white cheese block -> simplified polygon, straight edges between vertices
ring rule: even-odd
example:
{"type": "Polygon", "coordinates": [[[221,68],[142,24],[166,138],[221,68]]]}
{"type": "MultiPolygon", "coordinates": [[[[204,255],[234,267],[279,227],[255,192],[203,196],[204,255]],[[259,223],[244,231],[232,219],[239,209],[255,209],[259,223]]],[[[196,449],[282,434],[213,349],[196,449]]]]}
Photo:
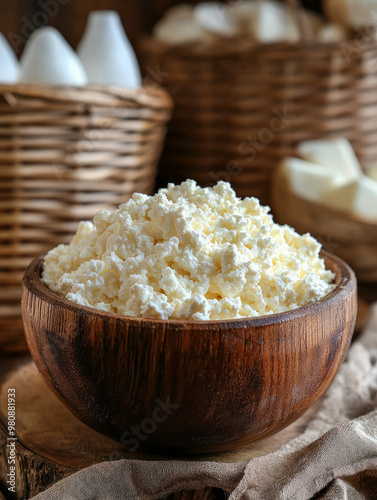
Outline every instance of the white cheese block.
{"type": "Polygon", "coordinates": [[[48,26],[42,26],[33,32],[28,41],[22,54],[20,62],[20,82],[25,83],[42,83],[54,85],[65,85],[82,86],[88,83],[87,75],[83,65],[77,54],[67,42],[59,31],[55,28],[48,26]]]}
{"type": "Polygon", "coordinates": [[[322,199],[323,203],[337,209],[348,212],[352,212],[356,215],[366,220],[377,221],[377,182],[365,176],[361,176],[359,179],[339,188],[334,188],[325,193],[322,199]]]}
{"type": "Polygon", "coordinates": [[[156,25],[153,33],[155,37],[164,42],[169,44],[194,42],[200,40],[204,37],[204,32],[197,22],[193,19],[183,19],[174,18],[173,20],[167,19],[163,19],[158,23],[156,25]]]}
{"type": "Polygon", "coordinates": [[[319,41],[326,42],[336,42],[346,40],[349,36],[349,30],[342,26],[338,24],[328,23],[321,28],[318,33],[317,37],[319,41]]]}
{"type": "Polygon", "coordinates": [[[367,174],[368,176],[376,181],[377,181],[377,166],[370,168],[367,172],[367,174]]]}
{"type": "Polygon", "coordinates": [[[16,56],[6,37],[0,32],[0,83],[6,83],[10,84],[17,83],[19,79],[20,67],[16,56]]]}
{"type": "MultiPolygon", "coordinates": [[[[273,0],[254,1],[246,0],[240,0],[229,5],[229,15],[239,27],[240,32],[251,35],[259,41],[267,43],[287,40],[296,41],[299,39],[299,30],[296,22],[289,8],[280,2],[273,0]]],[[[317,21],[308,17],[308,21],[310,26],[317,21]]]]}
{"type": "Polygon", "coordinates": [[[169,9],[164,16],[163,20],[181,20],[183,19],[188,20],[192,19],[193,15],[193,6],[189,4],[185,3],[181,4],[175,5],[169,8],[169,9]]]}
{"type": "Polygon", "coordinates": [[[124,29],[120,16],[116,11],[92,11],[89,15],[85,31],[81,39],[77,48],[77,52],[88,76],[88,82],[91,85],[105,86],[116,86],[128,88],[138,88],[142,86],[142,78],[139,65],[133,48],[124,29]]]}
{"type": "Polygon", "coordinates": [[[249,28],[251,34],[259,41],[263,43],[270,43],[284,41],[299,41],[299,31],[289,8],[282,3],[270,0],[267,0],[262,2],[258,2],[258,7],[255,15],[251,20],[249,28]]]}
{"type": "Polygon", "coordinates": [[[353,210],[353,206],[357,191],[358,187],[358,180],[351,182],[348,184],[328,190],[323,196],[321,201],[326,205],[341,211],[350,212],[353,210]]]}
{"type": "Polygon", "coordinates": [[[249,27],[253,21],[258,12],[259,7],[259,3],[254,1],[246,0],[239,0],[231,4],[229,11],[230,16],[237,25],[239,27],[240,31],[246,34],[249,32],[249,27]]]}
{"type": "Polygon", "coordinates": [[[289,157],[283,161],[282,166],[288,178],[292,190],[298,195],[312,201],[320,201],[330,189],[338,187],[341,183],[341,179],[326,167],[320,165],[316,165],[297,158],[289,157]]]}
{"type": "Polygon", "coordinates": [[[239,29],[237,24],[230,14],[231,7],[217,2],[205,2],[197,5],[194,9],[194,14],[193,12],[194,19],[202,29],[214,34],[225,37],[236,37],[239,33],[239,29]]]}
{"type": "Polygon", "coordinates": [[[338,175],[343,176],[344,180],[343,185],[355,180],[363,174],[362,168],[350,143],[346,138],[337,138],[328,140],[308,141],[301,143],[298,147],[298,152],[303,159],[310,162],[324,166],[338,175]]]}
{"type": "Polygon", "coordinates": [[[197,41],[205,37],[205,33],[198,23],[194,18],[194,6],[187,4],[180,4],[170,8],[159,22],[155,25],[153,33],[155,37],[166,43],[186,43],[197,41]]]}

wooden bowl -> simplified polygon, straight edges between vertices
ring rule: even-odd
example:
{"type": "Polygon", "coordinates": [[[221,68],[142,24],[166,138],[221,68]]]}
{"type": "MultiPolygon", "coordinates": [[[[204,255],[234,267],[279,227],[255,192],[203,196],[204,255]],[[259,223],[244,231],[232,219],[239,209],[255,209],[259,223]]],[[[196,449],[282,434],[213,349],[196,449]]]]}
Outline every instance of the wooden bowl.
{"type": "Polygon", "coordinates": [[[234,449],[257,439],[277,432],[302,415],[326,390],[346,355],[354,329],[356,316],[356,279],[351,269],[337,257],[323,252],[328,267],[336,273],[337,289],[316,303],[288,312],[250,319],[201,322],[136,318],[108,313],[77,305],[54,294],[40,282],[43,258],[35,260],[28,266],[23,279],[22,310],[27,341],[35,362],[48,384],[74,414],[90,427],[121,441],[132,451],[137,446],[148,451],[188,453],[201,453],[234,449]]]}
{"type": "Polygon", "coordinates": [[[354,270],[360,282],[368,283],[377,283],[377,223],[369,222],[358,217],[306,199],[293,192],[289,185],[286,175],[280,168],[275,175],[272,185],[272,208],[275,215],[275,220],[281,224],[288,224],[301,234],[309,232],[322,244],[324,249],[337,255],[347,262],[354,270]]]}

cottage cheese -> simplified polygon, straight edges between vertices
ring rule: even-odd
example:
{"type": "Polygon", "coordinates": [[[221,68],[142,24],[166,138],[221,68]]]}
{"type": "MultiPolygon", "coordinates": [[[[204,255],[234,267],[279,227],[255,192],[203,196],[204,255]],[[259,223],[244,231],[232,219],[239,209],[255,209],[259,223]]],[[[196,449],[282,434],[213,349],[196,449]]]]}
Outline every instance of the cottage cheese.
{"type": "Polygon", "coordinates": [[[334,274],[326,269],[323,259],[319,258],[320,244],[308,234],[301,236],[289,227],[275,224],[268,207],[262,207],[256,198],[238,199],[229,183],[219,182],[214,188],[201,188],[191,179],[179,185],[169,184],[168,189],[162,189],[154,196],[135,194],[115,212],[101,211],[94,218],[93,222],[81,222],[75,236],[69,245],[60,245],[46,255],[42,280],[51,290],[75,303],[105,311],[137,317],[169,319],[213,320],[259,316],[291,310],[318,300],[333,290],[334,274]]]}

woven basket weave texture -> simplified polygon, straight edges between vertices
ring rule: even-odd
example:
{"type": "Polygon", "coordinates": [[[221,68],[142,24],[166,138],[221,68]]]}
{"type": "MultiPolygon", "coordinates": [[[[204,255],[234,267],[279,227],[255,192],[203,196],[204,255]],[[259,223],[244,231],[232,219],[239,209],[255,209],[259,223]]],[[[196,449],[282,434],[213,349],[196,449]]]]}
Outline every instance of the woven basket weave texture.
{"type": "Polygon", "coordinates": [[[302,141],[319,138],[346,137],[351,141],[364,168],[377,164],[377,41],[368,41],[361,45],[349,40],[340,44],[308,43],[255,44],[252,40],[225,40],[170,46],[151,38],[145,38],[141,44],[150,69],[159,69],[150,72],[173,95],[175,106],[160,167],[162,185],[168,180],[178,182],[187,178],[193,178],[203,185],[210,185],[219,180],[230,181],[240,196],[257,196],[265,205],[270,203],[270,186],[274,170],[282,158],[296,153],[297,144],[302,141]]]}
{"type": "Polygon", "coordinates": [[[166,124],[171,115],[172,101],[165,91],[157,88],[132,90],[89,88],[45,87],[24,85],[12,86],[1,85],[0,90],[0,290],[0,331],[5,344],[11,346],[22,331],[20,308],[21,280],[25,266],[35,256],[40,255],[60,243],[69,242],[76,229],[79,221],[91,219],[97,211],[104,209],[112,210],[129,198],[133,192],[152,193],[154,189],[157,165],[166,131],[166,124]]]}

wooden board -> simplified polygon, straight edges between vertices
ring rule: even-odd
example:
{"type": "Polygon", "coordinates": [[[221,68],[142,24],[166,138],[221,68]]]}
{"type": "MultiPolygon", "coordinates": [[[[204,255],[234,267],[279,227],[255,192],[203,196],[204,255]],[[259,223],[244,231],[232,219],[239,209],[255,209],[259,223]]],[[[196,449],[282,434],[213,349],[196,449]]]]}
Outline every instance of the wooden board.
{"type": "MultiPolygon", "coordinates": [[[[0,387],[0,440],[3,451],[0,458],[0,477],[2,482],[8,471],[5,449],[8,436],[6,428],[7,396],[9,388],[15,388],[17,413],[16,417],[17,451],[17,490],[16,499],[27,499],[46,489],[59,480],[87,466],[107,460],[129,459],[150,460],[172,459],[177,460],[207,460],[221,462],[233,462],[246,461],[276,450],[282,445],[301,434],[316,411],[315,406],[292,425],[275,435],[247,446],[236,451],[196,457],[170,457],[129,452],[121,444],[90,429],[70,413],[55,395],[51,392],[38,372],[33,362],[29,361],[20,365],[4,377],[0,387]]],[[[217,498],[224,499],[224,493],[213,488],[195,492],[183,492],[168,497],[175,500],[207,500],[217,498]]],[[[6,492],[4,481],[0,486],[0,492],[6,492]]]]}

